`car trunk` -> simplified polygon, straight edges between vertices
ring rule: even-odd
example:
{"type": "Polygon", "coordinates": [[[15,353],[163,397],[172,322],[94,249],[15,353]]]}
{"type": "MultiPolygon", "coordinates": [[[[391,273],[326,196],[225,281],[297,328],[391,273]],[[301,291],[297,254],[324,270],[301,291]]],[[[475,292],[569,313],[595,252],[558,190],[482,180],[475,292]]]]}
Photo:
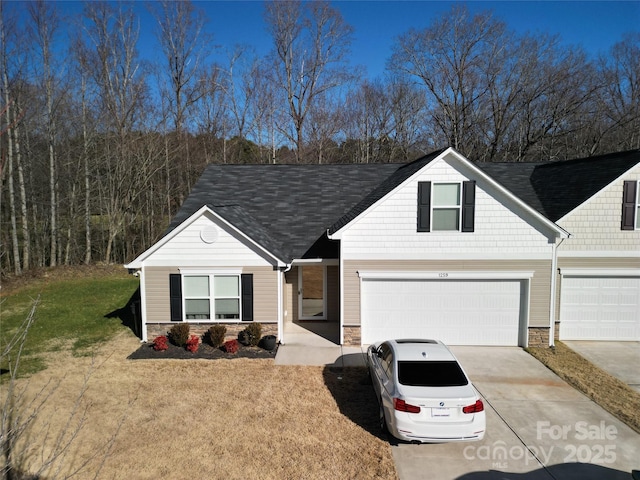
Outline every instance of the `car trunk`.
{"type": "Polygon", "coordinates": [[[471,385],[456,387],[451,387],[444,389],[440,388],[410,387],[403,387],[400,393],[402,398],[406,403],[420,407],[420,412],[416,413],[396,412],[396,415],[406,415],[406,419],[414,422],[443,423],[465,423],[473,421],[474,413],[468,414],[462,412],[463,407],[473,405],[478,398],[475,391],[471,385]]]}

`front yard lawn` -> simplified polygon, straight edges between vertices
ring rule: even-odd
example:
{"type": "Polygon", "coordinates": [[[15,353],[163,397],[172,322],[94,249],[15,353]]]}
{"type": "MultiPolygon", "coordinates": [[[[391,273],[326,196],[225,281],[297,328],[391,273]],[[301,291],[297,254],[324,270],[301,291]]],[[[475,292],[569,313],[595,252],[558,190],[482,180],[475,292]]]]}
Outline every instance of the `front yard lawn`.
{"type": "MultiPolygon", "coordinates": [[[[4,344],[28,313],[32,299],[41,294],[36,320],[29,334],[26,354],[21,364],[27,376],[16,381],[17,392],[25,388],[26,396],[16,412],[30,414],[35,407],[38,416],[22,440],[28,454],[22,465],[32,472],[49,449],[70,440],[69,435],[76,435],[62,459],[51,467],[62,467],[60,473],[45,472],[44,478],[59,478],[86,462],[82,472],[73,478],[155,479],[159,478],[266,479],[397,479],[389,441],[379,436],[377,404],[365,368],[337,370],[320,367],[276,366],[271,358],[161,360],[127,359],[141,347],[138,339],[120,320],[117,311],[125,306],[137,286],[137,280],[115,267],[50,271],[27,283],[3,285],[0,339],[4,344]],[[27,403],[30,397],[45,400],[41,406],[27,403]],[[75,411],[82,415],[72,416],[79,394],[86,386],[75,411]],[[57,434],[67,431],[67,437],[60,439],[57,434]],[[65,426],[71,417],[71,428],[65,426]]],[[[8,389],[0,383],[3,403],[8,389]]]]}
{"type": "MultiPolygon", "coordinates": [[[[124,421],[108,458],[101,455],[92,458],[80,478],[92,478],[104,459],[98,478],[137,479],[175,478],[274,479],[397,479],[389,442],[378,436],[377,405],[364,368],[335,371],[321,367],[276,366],[272,359],[166,360],[128,360],[127,356],[138,348],[138,340],[127,330],[103,346],[96,362],[100,366],[91,376],[83,401],[89,408],[86,423],[75,442],[73,454],[66,459],[76,465],[87,459],[106,442],[124,415],[124,421]]],[[[40,415],[34,431],[49,421],[54,430],[62,425],[92,360],[59,352],[50,359],[48,369],[19,382],[30,382],[29,387],[34,392],[52,378],[62,382],[40,415]]]]}

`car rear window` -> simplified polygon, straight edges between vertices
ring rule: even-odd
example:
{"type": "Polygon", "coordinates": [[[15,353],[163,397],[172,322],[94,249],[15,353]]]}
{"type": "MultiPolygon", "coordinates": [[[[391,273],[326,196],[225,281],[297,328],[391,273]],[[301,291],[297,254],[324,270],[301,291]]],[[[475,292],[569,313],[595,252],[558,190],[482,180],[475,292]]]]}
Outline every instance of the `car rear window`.
{"type": "Polygon", "coordinates": [[[401,384],[409,386],[441,387],[460,386],[468,385],[468,381],[459,365],[456,361],[398,361],[398,379],[401,384]]]}

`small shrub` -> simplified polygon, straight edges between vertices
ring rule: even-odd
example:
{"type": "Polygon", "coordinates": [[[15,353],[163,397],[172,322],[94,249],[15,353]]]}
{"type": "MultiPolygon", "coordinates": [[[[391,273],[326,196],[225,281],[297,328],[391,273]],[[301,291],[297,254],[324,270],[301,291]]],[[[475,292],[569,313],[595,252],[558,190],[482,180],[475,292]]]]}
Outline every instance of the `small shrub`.
{"type": "Polygon", "coordinates": [[[153,344],[153,349],[156,351],[164,351],[168,349],[168,338],[165,336],[159,336],[154,339],[153,344]]]}
{"type": "Polygon", "coordinates": [[[207,338],[209,343],[215,348],[220,347],[224,342],[225,337],[227,329],[225,325],[217,324],[210,327],[207,332],[207,338]]]}
{"type": "Polygon", "coordinates": [[[250,323],[245,329],[241,331],[238,337],[240,342],[246,345],[257,346],[261,338],[261,323],[250,323]]]}
{"type": "Polygon", "coordinates": [[[186,349],[191,352],[194,353],[197,351],[199,346],[200,340],[199,336],[195,335],[191,335],[187,341],[186,344],[186,349]]]}
{"type": "Polygon", "coordinates": [[[169,338],[174,345],[181,347],[185,346],[189,339],[190,327],[188,323],[179,323],[173,326],[172,326],[169,332],[169,338]]]}
{"type": "Polygon", "coordinates": [[[234,354],[238,352],[239,346],[238,341],[235,339],[225,342],[223,345],[224,350],[228,353],[234,354]]]}

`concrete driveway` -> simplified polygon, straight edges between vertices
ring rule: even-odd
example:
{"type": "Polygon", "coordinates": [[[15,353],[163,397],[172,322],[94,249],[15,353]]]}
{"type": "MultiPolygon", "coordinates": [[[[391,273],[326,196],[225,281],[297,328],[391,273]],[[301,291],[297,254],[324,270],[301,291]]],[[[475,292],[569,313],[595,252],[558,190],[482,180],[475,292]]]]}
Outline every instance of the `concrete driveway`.
{"type": "Polygon", "coordinates": [[[612,375],[618,378],[640,393],[640,342],[572,341],[563,341],[564,344],[587,359],[592,363],[612,375]]]}
{"type": "Polygon", "coordinates": [[[534,480],[599,480],[618,479],[631,480],[631,470],[640,470],[640,435],[571,387],[523,350],[515,347],[451,347],[484,398],[487,415],[487,432],[483,441],[445,444],[416,445],[391,443],[400,480],[432,479],[491,480],[513,479],[534,480]]]}

